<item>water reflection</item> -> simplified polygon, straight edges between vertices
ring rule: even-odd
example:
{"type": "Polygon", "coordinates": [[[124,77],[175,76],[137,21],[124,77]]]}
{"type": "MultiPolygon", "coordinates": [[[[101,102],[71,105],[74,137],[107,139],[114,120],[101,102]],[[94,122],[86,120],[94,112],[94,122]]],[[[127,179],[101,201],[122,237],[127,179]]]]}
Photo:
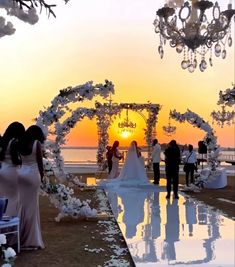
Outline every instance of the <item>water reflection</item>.
{"type": "Polygon", "coordinates": [[[163,246],[162,257],[160,257],[164,260],[173,261],[171,260],[176,260],[175,243],[175,242],[179,241],[179,211],[178,200],[175,200],[171,203],[168,199],[166,209],[167,211],[165,229],[165,237],[163,246]]]}
{"type": "Polygon", "coordinates": [[[179,200],[165,200],[165,192],[158,191],[142,190],[121,189],[115,193],[108,192],[110,203],[127,243],[133,258],[137,266],[144,266],[150,263],[157,263],[162,266],[176,265],[180,265],[184,264],[198,266],[208,266],[217,264],[217,266],[234,266],[234,221],[226,218],[220,214],[213,211],[203,204],[189,198],[185,198],[181,195],[179,200]]]}

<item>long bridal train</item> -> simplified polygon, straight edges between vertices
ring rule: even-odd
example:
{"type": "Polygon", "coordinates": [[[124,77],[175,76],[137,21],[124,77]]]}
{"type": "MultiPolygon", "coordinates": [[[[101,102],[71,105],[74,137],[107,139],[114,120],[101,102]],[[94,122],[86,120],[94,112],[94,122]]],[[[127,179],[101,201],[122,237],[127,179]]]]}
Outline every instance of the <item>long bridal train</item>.
{"type": "Polygon", "coordinates": [[[101,181],[99,185],[103,187],[124,187],[122,186],[129,187],[134,187],[149,186],[151,185],[147,177],[144,165],[144,161],[137,146],[137,145],[136,141],[132,141],[127,153],[126,159],[119,175],[117,178],[111,180],[101,181]]]}

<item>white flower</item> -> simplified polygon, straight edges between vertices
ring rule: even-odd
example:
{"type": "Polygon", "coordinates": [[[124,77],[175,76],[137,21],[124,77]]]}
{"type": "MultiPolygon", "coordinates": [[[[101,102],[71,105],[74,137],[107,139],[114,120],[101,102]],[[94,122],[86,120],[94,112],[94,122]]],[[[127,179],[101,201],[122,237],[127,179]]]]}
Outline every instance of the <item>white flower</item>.
{"type": "Polygon", "coordinates": [[[0,266],[2,267],[11,267],[12,265],[8,263],[4,263],[4,264],[0,266]]]}
{"type": "Polygon", "coordinates": [[[5,259],[7,259],[12,258],[16,256],[16,252],[14,251],[15,250],[10,247],[9,247],[5,250],[4,251],[5,259]]]}
{"type": "Polygon", "coordinates": [[[0,234],[0,247],[2,244],[6,244],[6,236],[4,234],[0,234]]]}

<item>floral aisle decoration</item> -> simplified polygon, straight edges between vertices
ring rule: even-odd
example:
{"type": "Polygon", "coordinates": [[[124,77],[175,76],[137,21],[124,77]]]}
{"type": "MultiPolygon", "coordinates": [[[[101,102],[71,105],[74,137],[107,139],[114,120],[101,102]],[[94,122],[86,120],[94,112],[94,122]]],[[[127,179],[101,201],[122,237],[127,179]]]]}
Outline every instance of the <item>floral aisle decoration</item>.
{"type": "Polygon", "coordinates": [[[50,179],[45,179],[45,182],[42,184],[41,189],[43,190],[43,194],[48,196],[50,200],[50,201],[55,207],[59,209],[59,213],[55,219],[55,221],[60,222],[60,221],[63,217],[70,216],[74,218],[83,218],[96,217],[97,215],[97,210],[95,209],[90,208],[89,203],[90,205],[90,200],[82,201],[81,202],[78,198],[74,197],[74,192],[72,188],[68,187],[63,184],[53,184],[48,180],[50,179]]]}
{"type": "Polygon", "coordinates": [[[235,84],[233,84],[233,88],[231,89],[229,88],[224,91],[220,91],[219,94],[219,99],[218,104],[221,105],[226,105],[231,107],[235,105],[235,84]]]}
{"type": "Polygon", "coordinates": [[[68,107],[69,103],[83,102],[85,100],[91,100],[96,96],[107,97],[114,92],[114,87],[112,83],[106,80],[104,84],[93,85],[93,82],[89,82],[83,85],[73,87],[69,87],[60,91],[59,95],[54,98],[51,103],[51,106],[45,110],[39,112],[39,116],[37,119],[37,123],[42,129],[46,137],[50,134],[56,138],[52,141],[47,139],[44,145],[44,158],[45,182],[42,186],[43,191],[59,211],[56,221],[60,221],[61,218],[65,216],[71,216],[75,218],[82,217],[96,217],[97,211],[89,207],[90,200],[81,202],[79,199],[73,196],[74,193],[72,189],[60,183],[52,184],[48,178],[49,176],[54,175],[59,179],[68,180],[70,185],[73,184],[81,187],[85,185],[79,181],[79,179],[71,174],[64,172],[63,159],[60,153],[61,151],[61,147],[65,142],[65,138],[71,128],[73,128],[77,121],[79,121],[85,117],[92,118],[95,114],[95,109],[78,108],[74,111],[68,107]],[[61,122],[63,116],[69,112],[73,114],[70,117],[61,122]],[[55,126],[53,130],[50,129],[51,126],[55,126]]]}
{"type": "MultiPolygon", "coordinates": [[[[210,169],[210,173],[208,174],[214,174],[212,173],[216,171],[216,167],[218,164],[218,158],[220,150],[219,146],[217,144],[217,139],[211,126],[195,113],[191,111],[188,108],[187,112],[186,112],[182,114],[176,111],[177,110],[170,111],[170,117],[181,123],[185,122],[186,121],[188,122],[195,127],[199,128],[205,131],[206,132],[206,136],[205,136],[203,141],[207,147],[207,159],[208,165],[210,169]]],[[[210,175],[206,177],[199,176],[198,179],[198,183],[201,185],[206,183],[210,175]]]]}
{"type": "Polygon", "coordinates": [[[5,248],[6,242],[7,244],[6,235],[4,234],[0,234],[0,257],[4,258],[3,259],[3,265],[0,266],[3,267],[10,267],[14,265],[14,262],[16,258],[16,252],[11,247],[5,248]]]}

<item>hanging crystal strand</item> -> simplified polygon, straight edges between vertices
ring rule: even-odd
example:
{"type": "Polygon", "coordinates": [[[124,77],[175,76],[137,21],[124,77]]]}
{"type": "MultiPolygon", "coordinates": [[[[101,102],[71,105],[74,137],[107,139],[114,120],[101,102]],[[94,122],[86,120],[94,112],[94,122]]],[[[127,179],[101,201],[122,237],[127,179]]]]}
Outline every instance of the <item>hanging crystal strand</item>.
{"type": "Polygon", "coordinates": [[[221,52],[221,46],[218,41],[217,44],[215,46],[215,56],[218,57],[220,56],[221,52]]]}
{"type": "Polygon", "coordinates": [[[187,68],[190,64],[190,49],[188,47],[187,54],[187,68]]]}
{"type": "Polygon", "coordinates": [[[186,46],[184,46],[183,51],[183,61],[181,63],[181,67],[182,69],[186,69],[188,66],[188,64],[186,60],[186,46]]]}
{"type": "Polygon", "coordinates": [[[229,27],[228,34],[229,32],[228,42],[228,46],[231,47],[232,46],[232,42],[231,31],[231,24],[229,27]]]}
{"type": "Polygon", "coordinates": [[[201,54],[202,56],[201,61],[199,65],[199,68],[201,72],[205,72],[203,71],[207,68],[207,64],[205,58],[205,46],[206,45],[202,46],[201,50],[201,54]]]}
{"type": "Polygon", "coordinates": [[[164,55],[163,44],[162,38],[163,38],[160,34],[160,44],[158,48],[158,52],[160,56],[161,60],[162,59],[164,55]]]}
{"type": "Polygon", "coordinates": [[[188,67],[188,71],[191,73],[193,73],[195,69],[194,70],[193,59],[193,50],[190,50],[190,58],[188,67]]]}
{"type": "Polygon", "coordinates": [[[210,54],[209,61],[211,68],[213,66],[212,57],[212,46],[210,49],[210,54]]]}
{"type": "Polygon", "coordinates": [[[194,53],[194,59],[193,64],[195,70],[197,67],[197,50],[195,50],[194,53]]]}

